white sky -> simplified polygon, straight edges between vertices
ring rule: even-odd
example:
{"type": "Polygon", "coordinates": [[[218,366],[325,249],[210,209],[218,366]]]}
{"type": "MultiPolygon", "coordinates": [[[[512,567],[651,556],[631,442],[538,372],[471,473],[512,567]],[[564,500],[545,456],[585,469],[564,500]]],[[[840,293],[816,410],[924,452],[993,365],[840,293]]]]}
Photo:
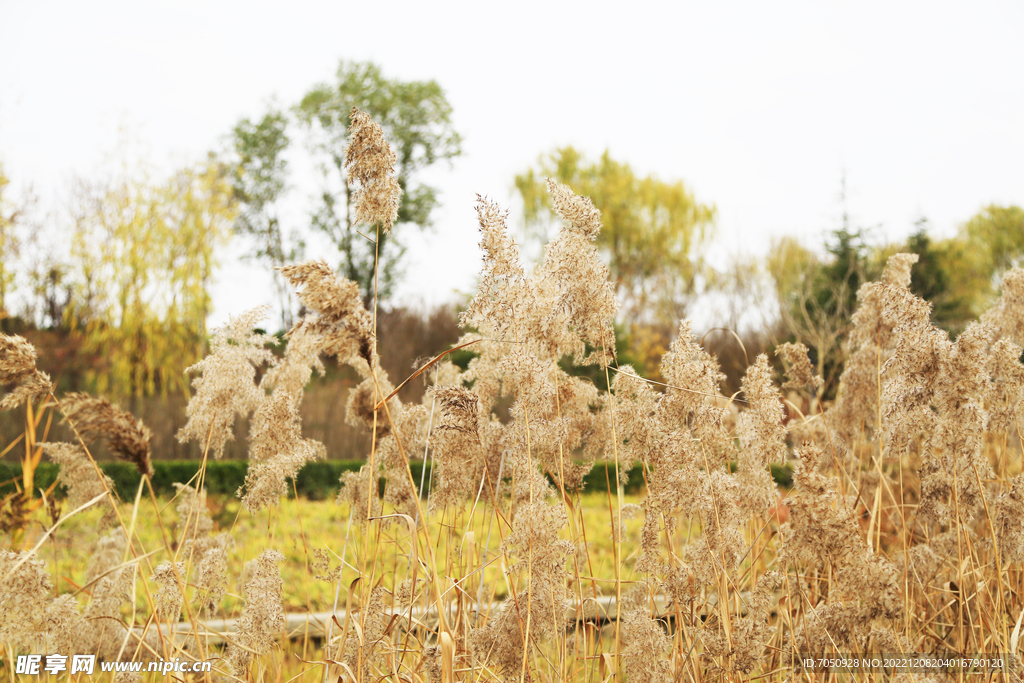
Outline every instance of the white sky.
{"type": "MultiPolygon", "coordinates": [[[[987,203],[1024,204],[1024,55],[1021,50],[1024,4],[1012,2],[561,3],[547,2],[486,3],[45,2],[0,5],[0,161],[17,188],[31,184],[47,208],[56,207],[73,177],[96,175],[116,149],[122,127],[152,164],[165,168],[198,160],[222,141],[239,118],[260,116],[271,97],[289,107],[316,83],[331,80],[340,59],[377,61],[388,78],[438,80],[453,106],[455,127],[465,137],[464,157],[430,176],[443,195],[435,233],[409,237],[408,275],[400,296],[433,304],[471,286],[479,264],[473,203],[479,191],[514,209],[512,178],[556,146],[572,144],[596,157],[606,148],[640,173],[686,181],[701,201],[717,204],[719,219],[713,254],[763,253],[771,236],[796,233],[814,244],[837,223],[839,181],[845,168],[849,207],[858,225],[879,226],[878,238],[904,238],[922,213],[930,219],[935,235],[947,235],[987,203]]],[[[241,266],[228,257],[215,292],[214,323],[273,298],[267,277],[257,268],[241,266]]],[[[293,201],[299,207],[316,187],[294,178],[293,201]]]]}

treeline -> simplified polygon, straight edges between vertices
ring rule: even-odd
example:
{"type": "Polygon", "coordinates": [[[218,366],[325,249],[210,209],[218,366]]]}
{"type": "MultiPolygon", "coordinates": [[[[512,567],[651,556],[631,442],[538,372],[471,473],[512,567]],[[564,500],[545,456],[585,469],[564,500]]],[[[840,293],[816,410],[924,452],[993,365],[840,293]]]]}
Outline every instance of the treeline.
{"type": "Polygon", "coordinates": [[[210,289],[229,240],[240,239],[249,259],[265,267],[274,277],[279,318],[270,324],[270,333],[283,333],[302,312],[275,268],[306,259],[306,245],[315,238],[333,248],[317,250],[340,274],[358,283],[367,304],[376,295],[383,311],[401,271],[401,234],[411,228],[428,228],[439,201],[436,190],[417,179],[425,168],[460,155],[460,137],[451,127],[451,107],[438,83],[386,79],[375,64],[342,62],[334,82],[315,85],[292,107],[270,107],[263,115],[242,119],[225,132],[222,146],[201,162],[159,179],[140,168],[119,169],[107,178],[78,181],[68,191],[66,210],[39,206],[26,194],[16,197],[0,166],[0,330],[38,338],[39,346],[54,351],[52,367],[60,390],[90,390],[120,401],[188,394],[189,379],[183,371],[205,355],[211,308],[210,289]],[[379,235],[354,220],[351,185],[342,172],[350,110],[357,105],[379,121],[398,155],[396,170],[402,196],[394,232],[379,235]],[[289,156],[305,149],[312,155],[311,164],[321,175],[316,192],[297,217],[284,217],[282,206],[293,188],[289,156]]]}
{"type": "MultiPolygon", "coordinates": [[[[232,239],[243,240],[249,257],[276,275],[274,297],[280,316],[269,325],[279,338],[302,313],[274,268],[306,258],[306,243],[315,238],[332,246],[331,266],[358,285],[368,307],[379,299],[380,354],[391,378],[405,379],[419,362],[448,348],[460,336],[455,305],[420,312],[393,306],[388,297],[402,274],[402,234],[429,227],[440,196],[420,179],[423,169],[461,154],[461,138],[452,125],[452,109],[436,81],[408,82],[386,78],[375,64],[342,62],[333,82],[315,85],[299,101],[241,119],[225,135],[223,147],[204,160],[160,179],[136,171],[74,185],[65,220],[14,194],[0,167],[0,331],[24,336],[40,351],[39,367],[55,380],[58,392],[83,391],[105,396],[139,416],[154,432],[155,458],[188,459],[200,455],[173,438],[182,423],[191,380],[184,370],[206,355],[211,289],[222,253],[232,239]],[[403,192],[394,231],[386,235],[355,221],[350,180],[342,172],[351,107],[358,106],[379,122],[397,154],[396,177],[403,192]],[[289,158],[298,149],[308,150],[320,176],[318,190],[299,214],[282,210],[294,180],[289,158]]],[[[833,397],[860,284],[876,279],[889,255],[900,250],[919,254],[910,290],[933,304],[935,323],[954,336],[990,304],[1003,271],[1024,261],[1024,210],[1016,206],[989,205],[962,223],[955,237],[934,239],[923,217],[906,243],[878,243],[844,217],[819,245],[788,238],[775,240],[767,257],[712,269],[702,255],[714,236],[717,207],[696,197],[683,181],[644,176],[607,153],[593,160],[569,146],[541,155],[535,165],[514,178],[528,234],[523,250],[529,258],[555,227],[544,184],[550,177],[593,199],[604,227],[594,240],[610,269],[611,285],[620,304],[618,361],[655,380],[680,318],[689,317],[700,299],[715,299],[715,314],[706,322],[702,344],[719,358],[731,394],[756,355],[786,341],[804,342],[824,379],[818,398],[833,397]]],[[[307,435],[326,444],[330,458],[362,458],[366,438],[346,423],[344,405],[354,378],[330,366],[325,377],[313,379],[311,400],[302,402],[307,435]]],[[[0,435],[8,445],[25,430],[20,417],[3,416],[0,435]]],[[[227,457],[245,457],[246,425],[241,423],[227,457]]],[[[418,400],[426,377],[403,388],[403,401],[418,400]]]]}
{"type": "Polygon", "coordinates": [[[8,196],[8,181],[0,174],[0,327],[5,332],[34,338],[63,390],[86,389],[120,398],[184,393],[188,382],[182,370],[204,354],[207,334],[206,321],[212,307],[209,294],[220,249],[226,244],[237,212],[223,162],[211,161],[181,170],[161,182],[126,176],[109,183],[77,184],[67,220],[35,219],[28,202],[17,203],[8,196]]]}
{"type": "Polygon", "coordinates": [[[811,349],[811,359],[824,377],[824,396],[833,397],[842,367],[844,348],[853,320],[860,285],[878,279],[889,256],[902,251],[920,256],[912,271],[910,291],[933,305],[932,321],[954,338],[992,304],[998,293],[997,286],[1006,270],[1024,263],[1024,209],[1017,206],[989,205],[959,226],[956,236],[934,240],[924,217],[916,222],[914,233],[904,242],[871,244],[866,230],[852,228],[845,218],[843,226],[831,232],[821,250],[815,250],[790,237],[776,241],[764,263],[779,316],[769,329],[775,341],[800,340],[811,349]]]}
{"type": "Polygon", "coordinates": [[[906,242],[878,242],[870,230],[853,224],[842,190],[842,216],[837,225],[823,226],[824,242],[812,245],[791,237],[777,238],[764,258],[736,260],[724,267],[712,268],[702,256],[714,236],[717,207],[696,197],[683,182],[638,175],[628,164],[605,154],[594,160],[570,146],[541,155],[535,166],[516,176],[515,185],[523,203],[527,230],[540,238],[557,225],[551,213],[544,178],[568,184],[578,193],[592,198],[601,215],[603,226],[595,241],[610,267],[610,278],[621,306],[622,357],[648,377],[658,380],[661,358],[668,349],[680,319],[691,316],[701,299],[715,301],[713,313],[706,317],[704,345],[719,356],[729,392],[738,391],[740,378],[757,354],[790,340],[806,343],[824,378],[823,396],[832,397],[842,368],[843,350],[861,284],[877,279],[891,253],[912,252],[921,256],[913,271],[912,292],[933,303],[935,323],[954,336],[991,304],[1003,272],[1024,262],[1024,208],[991,204],[965,220],[952,238],[934,239],[927,219],[921,216],[906,242]]]}
{"type": "MultiPolygon", "coordinates": [[[[300,409],[304,434],[324,444],[330,459],[352,460],[364,458],[369,446],[369,439],[364,428],[348,423],[346,407],[349,390],[360,381],[350,370],[326,362],[324,376],[314,375],[300,409]]],[[[456,308],[441,306],[425,312],[397,307],[380,312],[378,325],[394,332],[380,337],[379,344],[382,365],[390,376],[405,378],[412,374],[415,366],[452,345],[460,334],[456,308]]],[[[103,360],[81,352],[82,337],[77,330],[55,329],[21,329],[22,333],[39,351],[38,367],[57,381],[59,393],[84,390],[99,395],[111,396],[95,388],[86,378],[102,374],[103,360]]],[[[152,432],[152,458],[160,460],[200,460],[203,454],[195,443],[179,443],[175,433],[185,424],[188,393],[168,392],[163,394],[128,395],[116,400],[121,406],[140,419],[152,432]]],[[[21,438],[26,428],[24,410],[0,413],[0,441],[5,447],[21,438]]],[[[37,440],[75,441],[75,437],[55,413],[52,424],[42,418],[35,430],[37,440]]],[[[224,457],[228,459],[248,458],[248,422],[243,418],[235,423],[233,440],[226,445],[224,457]]],[[[417,402],[422,398],[429,376],[425,374],[401,388],[400,397],[407,402],[417,402]]],[[[16,460],[23,455],[23,448],[13,448],[4,456],[4,460],[16,460]]],[[[98,459],[105,459],[108,454],[104,445],[94,446],[98,459]]],[[[448,355],[463,364],[468,360],[465,353],[448,355]]],[[[284,351],[282,344],[273,350],[279,355],[284,351]]]]}

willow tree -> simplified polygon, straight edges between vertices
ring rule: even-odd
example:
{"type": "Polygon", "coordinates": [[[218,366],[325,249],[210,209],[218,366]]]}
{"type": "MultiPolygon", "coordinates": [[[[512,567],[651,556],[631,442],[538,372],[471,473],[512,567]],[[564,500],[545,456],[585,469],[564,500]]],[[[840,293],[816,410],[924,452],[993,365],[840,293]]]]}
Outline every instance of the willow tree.
{"type": "Polygon", "coordinates": [[[698,288],[701,265],[699,247],[709,237],[716,215],[716,207],[698,202],[683,181],[666,181],[653,176],[639,177],[628,164],[614,160],[607,151],[594,163],[572,147],[565,147],[541,156],[536,166],[515,177],[515,185],[524,202],[526,224],[529,228],[541,229],[551,221],[550,204],[543,180],[550,177],[571,187],[578,195],[589,196],[602,215],[603,228],[597,237],[597,246],[609,264],[611,278],[627,322],[674,326],[692,303],[698,288]]]}
{"type": "Polygon", "coordinates": [[[215,266],[215,249],[226,241],[236,212],[231,190],[221,165],[214,162],[180,171],[161,184],[132,178],[104,187],[82,188],[76,207],[72,257],[77,282],[69,313],[72,325],[83,329],[87,347],[103,363],[92,372],[94,390],[120,398],[188,390],[184,370],[202,357],[207,334],[206,319],[211,309],[209,290],[215,266]]]}
{"type": "Polygon", "coordinates": [[[8,297],[13,287],[15,272],[11,262],[18,256],[20,242],[16,229],[19,219],[20,209],[10,200],[8,188],[10,182],[0,167],[0,319],[7,317],[8,297]]]}

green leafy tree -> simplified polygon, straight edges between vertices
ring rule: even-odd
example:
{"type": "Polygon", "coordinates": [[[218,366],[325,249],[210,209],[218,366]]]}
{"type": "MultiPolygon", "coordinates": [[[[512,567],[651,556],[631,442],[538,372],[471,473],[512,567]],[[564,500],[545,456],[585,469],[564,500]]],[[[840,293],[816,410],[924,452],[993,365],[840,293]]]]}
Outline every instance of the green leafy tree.
{"type": "Polygon", "coordinates": [[[813,291],[816,301],[816,307],[826,316],[839,316],[852,313],[857,304],[857,293],[860,287],[869,278],[869,250],[862,230],[852,231],[845,227],[833,232],[825,245],[826,250],[830,257],[822,264],[817,273],[813,291]]]}
{"type": "MultiPolygon", "coordinates": [[[[984,297],[983,291],[972,291],[954,287],[954,274],[968,267],[963,261],[964,252],[958,239],[934,241],[927,233],[928,219],[922,218],[915,222],[917,229],[908,239],[906,245],[898,250],[918,254],[920,260],[912,267],[910,289],[915,294],[933,304],[932,318],[935,324],[950,333],[954,339],[975,316],[971,313],[973,301],[984,297]]],[[[980,285],[984,281],[978,280],[975,284],[980,285]]]]}
{"type": "Polygon", "coordinates": [[[320,157],[320,167],[325,187],[312,217],[313,226],[325,234],[342,254],[341,273],[359,284],[365,301],[373,298],[375,261],[379,262],[379,299],[387,299],[399,275],[399,263],[403,250],[398,240],[402,223],[427,228],[438,202],[437,189],[418,181],[417,174],[441,160],[450,160],[461,154],[461,139],[451,124],[452,109],[441,87],[434,81],[402,81],[385,78],[376,64],[343,61],[337,70],[335,83],[318,85],[306,94],[296,108],[297,117],[310,133],[314,152],[320,157]],[[395,228],[389,235],[373,235],[373,226],[367,226],[361,236],[353,215],[352,190],[345,181],[343,168],[351,108],[358,107],[380,125],[397,155],[396,169],[399,183],[403,192],[395,228]]]}
{"type": "Polygon", "coordinates": [[[682,181],[667,182],[653,176],[639,177],[628,164],[613,160],[607,150],[597,162],[591,162],[571,146],[541,156],[536,167],[516,176],[515,186],[523,200],[527,228],[541,230],[552,221],[548,194],[543,181],[547,176],[570,186],[577,194],[590,197],[602,214],[603,228],[597,238],[599,248],[608,260],[612,280],[627,322],[674,326],[684,316],[696,293],[701,264],[697,249],[710,234],[716,214],[715,206],[699,203],[682,181]]]}
{"type": "Polygon", "coordinates": [[[811,358],[824,380],[823,395],[828,398],[834,395],[837,381],[842,371],[843,347],[849,331],[851,318],[857,306],[857,291],[863,283],[872,280],[880,271],[864,238],[864,231],[850,228],[848,218],[844,213],[843,226],[830,233],[825,242],[825,253],[821,256],[801,245],[796,239],[789,237],[774,241],[767,257],[767,270],[774,284],[779,310],[779,326],[775,343],[786,341],[801,341],[809,347],[811,358]]]}
{"type": "Polygon", "coordinates": [[[985,207],[960,227],[958,237],[962,243],[960,247],[964,271],[957,274],[958,284],[974,291],[980,288],[986,290],[983,299],[977,302],[976,311],[984,310],[1006,270],[1016,266],[1024,265],[1024,209],[1018,206],[999,206],[994,204],[985,207]],[[977,278],[986,279],[985,286],[973,281],[977,278]]]}
{"type": "Polygon", "coordinates": [[[955,336],[989,307],[997,293],[998,285],[1007,269],[1024,264],[1024,210],[1019,207],[989,205],[963,224],[955,237],[934,241],[926,234],[927,221],[922,219],[917,222],[918,229],[909,239],[904,249],[919,254],[920,259],[912,270],[911,291],[932,303],[935,323],[955,336]]]}
{"type": "Polygon", "coordinates": [[[249,257],[266,265],[271,269],[284,329],[290,328],[292,321],[290,291],[287,283],[276,269],[301,258],[304,244],[294,232],[289,236],[284,234],[277,206],[278,200],[285,194],[288,166],[284,154],[290,142],[287,133],[288,120],[283,112],[271,109],[259,120],[242,119],[233,129],[232,144],[236,158],[231,179],[231,185],[240,209],[235,225],[236,231],[253,239],[253,245],[249,257]]]}

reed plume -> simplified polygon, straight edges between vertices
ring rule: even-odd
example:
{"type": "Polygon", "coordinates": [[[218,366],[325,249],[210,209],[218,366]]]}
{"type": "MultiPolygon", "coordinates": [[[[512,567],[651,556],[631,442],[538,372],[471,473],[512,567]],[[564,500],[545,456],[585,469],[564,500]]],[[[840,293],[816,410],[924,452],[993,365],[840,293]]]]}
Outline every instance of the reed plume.
{"type": "Polygon", "coordinates": [[[0,409],[12,409],[24,402],[49,394],[53,389],[49,376],[36,368],[37,351],[28,341],[17,335],[0,334],[0,385],[18,384],[15,388],[0,400],[0,409]]]}
{"type": "Polygon", "coordinates": [[[245,678],[251,659],[267,653],[273,645],[277,635],[284,627],[285,619],[281,603],[283,582],[278,566],[286,557],[278,550],[266,550],[247,564],[246,569],[249,578],[244,585],[246,604],[238,624],[238,631],[233,644],[227,651],[226,660],[233,675],[245,678]]]}
{"type": "Polygon", "coordinates": [[[177,437],[181,442],[196,441],[211,450],[217,460],[222,456],[226,443],[234,439],[233,424],[236,417],[246,417],[259,405],[262,394],[255,382],[256,368],[264,364],[275,365],[274,355],[264,346],[275,341],[270,335],[254,333],[254,326],[268,315],[269,306],[262,306],[230,320],[227,325],[215,331],[211,344],[211,353],[186,371],[202,373],[193,382],[195,393],[187,405],[188,422],[178,432],[177,437]]]}
{"type": "Polygon", "coordinates": [[[72,423],[79,436],[86,441],[102,438],[106,440],[111,451],[117,456],[135,465],[140,474],[152,477],[153,470],[150,460],[150,441],[153,433],[138,419],[104,399],[95,398],[83,393],[71,393],[62,398],[61,405],[66,421],[72,423]]]}
{"type": "Polygon", "coordinates": [[[345,154],[344,163],[347,181],[356,188],[352,195],[356,221],[379,225],[385,233],[389,232],[398,216],[402,191],[394,170],[397,157],[387,141],[381,127],[366,113],[353,106],[350,116],[349,139],[345,154]]]}

